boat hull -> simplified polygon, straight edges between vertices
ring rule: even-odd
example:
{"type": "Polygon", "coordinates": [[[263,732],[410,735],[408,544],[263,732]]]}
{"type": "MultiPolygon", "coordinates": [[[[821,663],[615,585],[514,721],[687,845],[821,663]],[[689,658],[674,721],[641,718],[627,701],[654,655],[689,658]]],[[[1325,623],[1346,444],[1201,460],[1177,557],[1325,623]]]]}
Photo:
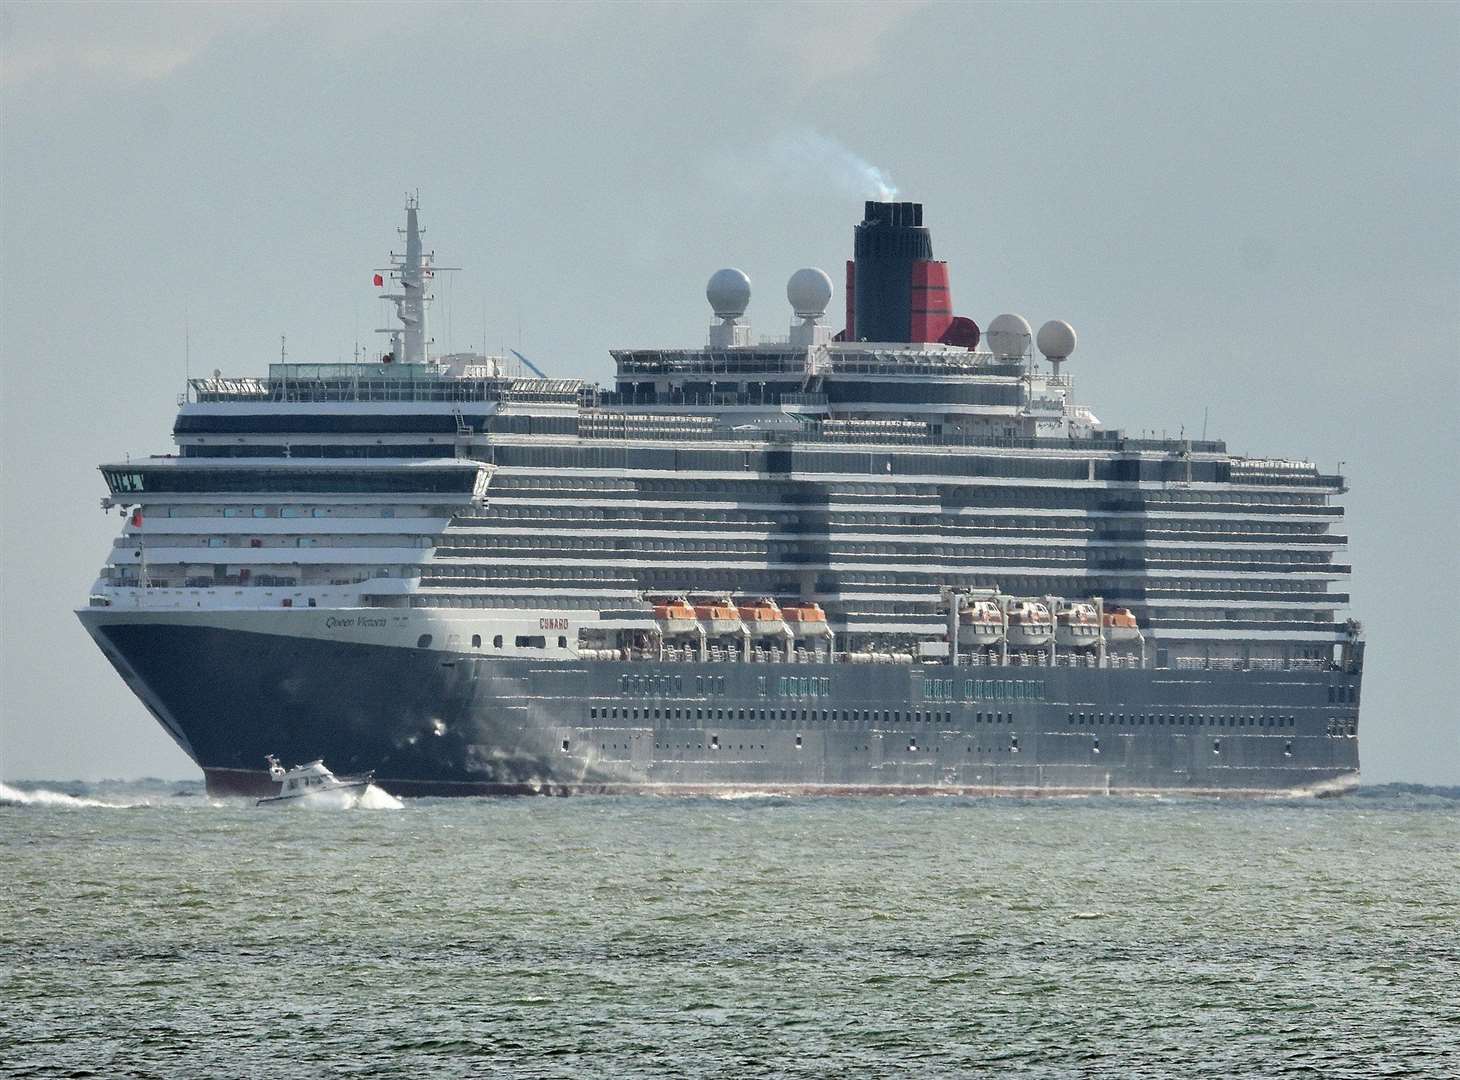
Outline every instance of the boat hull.
{"type": "Polygon", "coordinates": [[[135,693],[201,769],[213,794],[269,795],[278,791],[262,765],[268,752],[290,760],[324,759],[349,772],[373,770],[378,782],[397,795],[708,793],[1037,795],[1182,792],[1233,796],[1342,791],[1357,781],[1358,673],[1338,670],[1256,671],[912,664],[720,663],[533,660],[322,638],[290,631],[288,618],[154,617],[148,613],[82,611],[83,622],[135,693]]]}

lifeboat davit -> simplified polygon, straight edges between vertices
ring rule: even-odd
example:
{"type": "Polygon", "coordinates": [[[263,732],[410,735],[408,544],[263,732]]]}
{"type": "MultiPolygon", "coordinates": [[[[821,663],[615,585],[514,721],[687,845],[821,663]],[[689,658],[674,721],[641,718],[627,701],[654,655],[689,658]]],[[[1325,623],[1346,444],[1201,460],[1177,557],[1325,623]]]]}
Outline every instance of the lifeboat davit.
{"type": "Polygon", "coordinates": [[[776,636],[783,637],[788,633],[788,628],[781,609],[773,599],[761,598],[751,602],[743,602],[738,605],[738,610],[741,621],[754,637],[776,636]]]}
{"type": "Polygon", "coordinates": [[[1105,610],[1103,620],[1106,635],[1112,643],[1121,642],[1140,641],[1142,637],[1136,618],[1128,608],[1114,608],[1105,610]]]}
{"type": "Polygon", "coordinates": [[[831,633],[824,611],[818,603],[791,603],[783,606],[781,610],[785,621],[796,639],[829,637],[831,633]]]}
{"type": "Polygon", "coordinates": [[[977,600],[970,603],[959,612],[959,644],[972,646],[995,645],[1004,637],[1003,618],[997,603],[987,600],[977,600]]]}
{"type": "Polygon", "coordinates": [[[1046,645],[1054,634],[1054,622],[1047,604],[1035,601],[1017,601],[1008,606],[1008,643],[1015,647],[1029,647],[1046,645]]]}
{"type": "Polygon", "coordinates": [[[1056,615],[1055,639],[1057,644],[1069,648],[1094,648],[1100,643],[1100,620],[1094,605],[1083,603],[1072,603],[1061,608],[1056,615]]]}
{"type": "Polygon", "coordinates": [[[717,637],[741,633],[744,628],[737,608],[729,597],[697,598],[694,603],[694,613],[708,636],[717,637]]]}
{"type": "Polygon", "coordinates": [[[698,633],[699,625],[695,610],[684,597],[670,597],[654,601],[653,607],[654,615],[662,634],[666,636],[675,636],[698,633]]]}

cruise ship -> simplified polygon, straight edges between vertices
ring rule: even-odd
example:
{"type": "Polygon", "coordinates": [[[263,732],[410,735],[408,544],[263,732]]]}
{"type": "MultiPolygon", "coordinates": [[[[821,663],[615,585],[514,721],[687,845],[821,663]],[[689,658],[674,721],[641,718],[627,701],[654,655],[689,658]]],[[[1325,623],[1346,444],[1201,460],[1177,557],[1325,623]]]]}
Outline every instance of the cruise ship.
{"type": "Polygon", "coordinates": [[[543,376],[525,357],[433,352],[428,320],[433,261],[408,201],[402,250],[376,278],[396,323],[367,363],[270,363],[267,375],[191,378],[174,423],[175,453],[102,464],[104,507],[123,524],[79,619],[124,682],[204,774],[211,794],[269,794],[269,755],[365,773],[399,795],[724,793],[1037,795],[1187,793],[1246,796],[1341,792],[1355,784],[1363,640],[1348,610],[1341,478],[1300,459],[1235,456],[1220,440],[1135,437],[1104,425],[1076,396],[1068,370],[1077,337],[1067,322],[1000,314],[984,327],[958,313],[920,203],[867,201],[845,269],[841,327],[832,326],[833,276],[811,267],[790,276],[783,334],[751,338],[749,277],[730,268],[710,276],[708,339],[696,347],[616,349],[612,386],[543,376]]]}

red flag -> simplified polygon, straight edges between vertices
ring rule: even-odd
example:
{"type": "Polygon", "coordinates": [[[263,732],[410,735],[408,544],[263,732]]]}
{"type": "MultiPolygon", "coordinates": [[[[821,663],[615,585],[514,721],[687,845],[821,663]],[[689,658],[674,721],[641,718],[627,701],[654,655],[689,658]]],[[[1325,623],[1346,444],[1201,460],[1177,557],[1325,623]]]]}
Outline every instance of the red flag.
{"type": "Polygon", "coordinates": [[[377,287],[381,287],[384,283],[382,274],[374,274],[373,284],[377,287]]]}

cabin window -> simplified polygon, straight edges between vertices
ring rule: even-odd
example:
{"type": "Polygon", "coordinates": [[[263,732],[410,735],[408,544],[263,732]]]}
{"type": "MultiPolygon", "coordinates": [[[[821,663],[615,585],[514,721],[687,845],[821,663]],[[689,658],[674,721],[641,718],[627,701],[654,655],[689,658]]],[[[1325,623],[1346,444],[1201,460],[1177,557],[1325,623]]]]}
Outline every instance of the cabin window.
{"type": "Polygon", "coordinates": [[[515,638],[515,644],[517,648],[536,648],[540,649],[546,647],[546,639],[544,635],[517,635],[515,638]]]}
{"type": "Polygon", "coordinates": [[[422,634],[418,637],[417,644],[417,648],[425,648],[430,646],[432,642],[432,634],[422,634]]]}
{"type": "Polygon", "coordinates": [[[473,634],[471,640],[472,648],[481,648],[482,639],[480,634],[473,634]]]}
{"type": "Polygon", "coordinates": [[[503,636],[499,634],[494,636],[493,641],[493,648],[502,648],[503,644],[503,636]]]}
{"type": "Polygon", "coordinates": [[[567,648],[567,640],[566,636],[559,636],[557,640],[558,647],[565,649],[567,648]]]}

